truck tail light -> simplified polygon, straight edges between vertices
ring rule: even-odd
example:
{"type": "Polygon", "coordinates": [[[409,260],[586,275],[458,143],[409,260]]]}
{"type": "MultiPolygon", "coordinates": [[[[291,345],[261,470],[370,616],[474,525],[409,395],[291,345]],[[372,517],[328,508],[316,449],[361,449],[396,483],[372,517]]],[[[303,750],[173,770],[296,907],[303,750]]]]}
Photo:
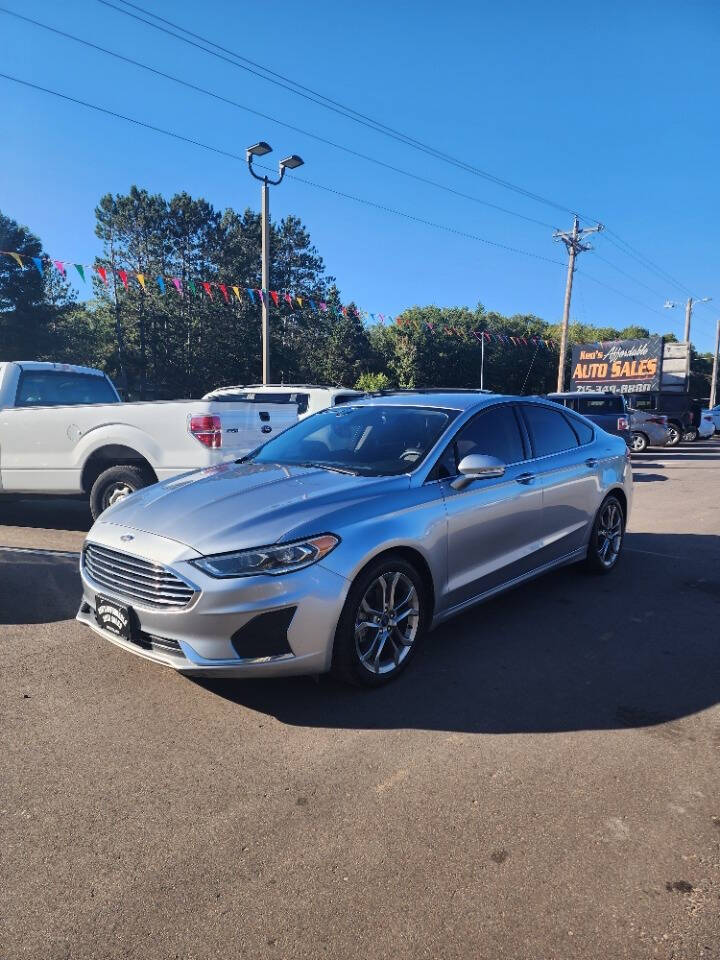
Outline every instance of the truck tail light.
{"type": "Polygon", "coordinates": [[[629,425],[629,421],[627,417],[622,416],[618,418],[617,423],[617,431],[627,431],[630,429],[629,425]]]}
{"type": "Polygon", "coordinates": [[[654,423],[663,426],[667,426],[667,417],[662,416],[660,417],[648,417],[648,422],[654,423]]]}
{"type": "Polygon", "coordinates": [[[209,448],[214,449],[222,448],[222,435],[221,418],[217,415],[195,415],[190,417],[189,427],[189,431],[200,443],[209,448]]]}

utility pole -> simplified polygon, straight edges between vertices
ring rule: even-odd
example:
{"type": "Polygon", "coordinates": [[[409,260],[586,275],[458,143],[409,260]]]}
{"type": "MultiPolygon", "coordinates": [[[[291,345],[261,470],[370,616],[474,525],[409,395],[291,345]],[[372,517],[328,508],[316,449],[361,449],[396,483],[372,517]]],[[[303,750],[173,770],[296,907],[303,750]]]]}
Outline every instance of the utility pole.
{"type": "MultiPolygon", "coordinates": [[[[690,295],[686,303],[684,339],[687,348],[686,361],[686,372],[685,370],[686,382],[690,374],[691,357],[690,342],[691,325],[693,308],[696,303],[704,303],[709,302],[712,298],[708,297],[700,298],[694,298],[690,295]]],[[[673,309],[679,305],[674,301],[666,300],[664,304],[664,309],[673,309]]]]}
{"type": "Polygon", "coordinates": [[[715,347],[714,353],[712,374],[710,394],[709,407],[711,409],[715,406],[716,402],[718,363],[718,358],[720,351],[720,314],[717,320],[715,347]]]}
{"type": "Polygon", "coordinates": [[[591,245],[583,241],[583,236],[603,230],[603,225],[599,223],[596,227],[579,229],[579,217],[575,214],[572,232],[555,231],[553,239],[562,241],[566,246],[569,257],[564,306],[560,345],[560,351],[557,386],[557,392],[563,392],[565,383],[565,361],[567,350],[567,343],[571,298],[576,254],[592,249],[591,245]]]}
{"type": "Polygon", "coordinates": [[[690,333],[692,313],[693,303],[693,297],[691,296],[687,299],[686,307],[684,337],[684,341],[689,344],[690,342],[690,333]]]}

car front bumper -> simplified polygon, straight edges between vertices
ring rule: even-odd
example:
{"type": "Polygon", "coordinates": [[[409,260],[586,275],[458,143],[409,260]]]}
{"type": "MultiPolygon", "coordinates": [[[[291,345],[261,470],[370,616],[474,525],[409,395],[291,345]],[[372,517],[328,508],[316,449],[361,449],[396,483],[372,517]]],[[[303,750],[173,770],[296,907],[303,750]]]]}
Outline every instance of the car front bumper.
{"type": "MultiPolygon", "coordinates": [[[[330,669],[335,630],[350,583],[318,563],[288,575],[221,579],[210,577],[181,557],[188,549],[166,540],[158,550],[157,538],[140,533],[132,554],[125,554],[162,564],[193,583],[197,590],[187,607],[155,608],[96,582],[81,562],[83,595],[77,619],[96,633],[129,652],[192,676],[267,676],[322,673],[330,669]],[[116,636],[98,625],[95,615],[98,597],[105,597],[131,609],[133,622],[131,640],[116,636]],[[251,655],[243,655],[243,638],[252,632],[251,655]],[[179,554],[178,559],[169,559],[174,551],[179,554]]],[[[118,530],[107,524],[98,540],[94,527],[91,542],[118,551],[118,530]]]]}

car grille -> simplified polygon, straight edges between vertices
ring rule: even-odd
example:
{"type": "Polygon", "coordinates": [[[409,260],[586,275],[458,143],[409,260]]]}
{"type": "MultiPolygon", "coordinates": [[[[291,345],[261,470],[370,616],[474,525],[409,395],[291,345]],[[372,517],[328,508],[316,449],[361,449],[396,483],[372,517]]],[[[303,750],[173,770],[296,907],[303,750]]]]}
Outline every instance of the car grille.
{"type": "Polygon", "coordinates": [[[192,599],[195,593],[194,588],[163,566],[94,544],[90,543],[85,546],[83,553],[83,565],[87,574],[94,583],[110,592],[141,604],[158,608],[173,608],[186,606],[192,599]]]}

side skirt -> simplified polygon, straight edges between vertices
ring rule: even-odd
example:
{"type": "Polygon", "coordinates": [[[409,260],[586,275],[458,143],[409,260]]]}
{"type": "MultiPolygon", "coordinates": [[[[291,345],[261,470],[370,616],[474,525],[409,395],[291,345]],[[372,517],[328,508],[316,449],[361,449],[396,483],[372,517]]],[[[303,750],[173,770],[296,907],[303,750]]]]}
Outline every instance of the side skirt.
{"type": "Polygon", "coordinates": [[[442,623],[460,613],[497,595],[538,577],[552,570],[568,565],[586,558],[588,548],[586,544],[571,553],[555,560],[542,565],[529,572],[497,586],[479,595],[454,606],[435,615],[432,622],[430,629],[434,629],[442,623]]]}

